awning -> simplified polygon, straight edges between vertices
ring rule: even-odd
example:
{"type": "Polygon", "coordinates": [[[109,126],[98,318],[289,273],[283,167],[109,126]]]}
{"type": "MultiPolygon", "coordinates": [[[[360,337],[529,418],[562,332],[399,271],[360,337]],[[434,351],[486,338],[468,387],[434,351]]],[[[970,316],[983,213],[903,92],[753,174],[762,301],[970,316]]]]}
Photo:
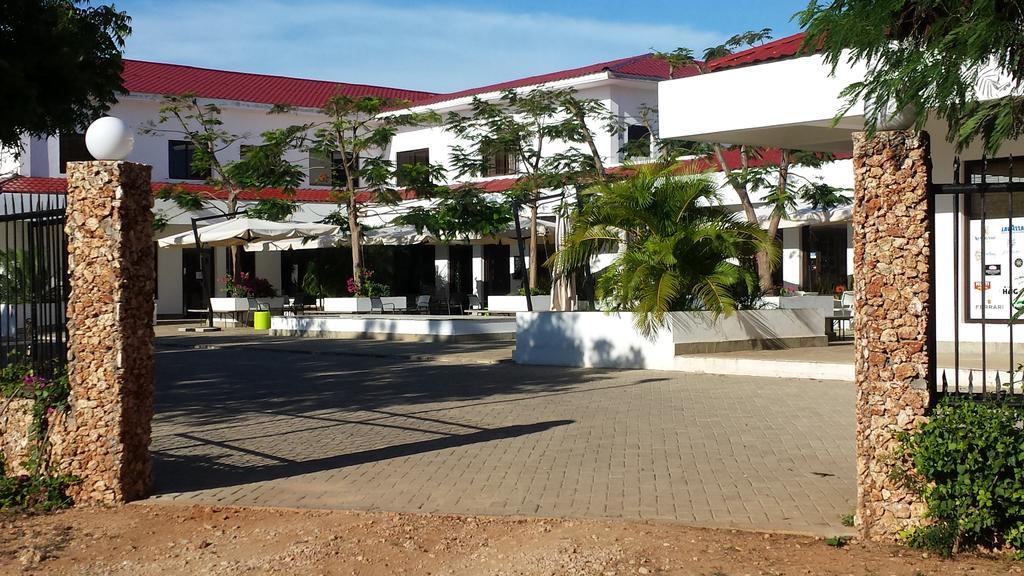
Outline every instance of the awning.
{"type": "MultiPolygon", "coordinates": [[[[792,228],[810,225],[814,225],[849,222],[852,218],[852,205],[847,205],[830,210],[807,208],[798,209],[782,219],[779,224],[779,229],[792,228]]],[[[755,208],[759,223],[762,227],[766,227],[771,217],[772,209],[769,205],[755,208]]]]}
{"type": "MultiPolygon", "coordinates": [[[[292,238],[300,239],[337,233],[339,227],[323,224],[296,222],[276,222],[252,218],[234,218],[215,224],[198,228],[199,242],[208,247],[244,245],[254,242],[292,238]]],[[[195,235],[191,229],[158,240],[158,246],[165,247],[192,248],[196,247],[195,235]]]]}

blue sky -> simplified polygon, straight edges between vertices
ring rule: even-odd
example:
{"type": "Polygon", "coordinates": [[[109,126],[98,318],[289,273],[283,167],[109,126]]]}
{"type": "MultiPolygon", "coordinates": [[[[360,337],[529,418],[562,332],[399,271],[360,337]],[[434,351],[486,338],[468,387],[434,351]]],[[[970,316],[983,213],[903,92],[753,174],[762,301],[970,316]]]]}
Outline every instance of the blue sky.
{"type": "Polygon", "coordinates": [[[778,38],[799,31],[790,16],[807,5],[806,0],[733,0],[714,2],[686,0],[637,2],[602,0],[564,2],[532,0],[513,0],[425,2],[304,0],[300,1],[266,0],[126,0],[115,4],[132,16],[133,33],[126,46],[126,57],[217,68],[436,91],[451,91],[648,52],[687,46],[699,51],[741,31],[770,27],[778,38]]]}

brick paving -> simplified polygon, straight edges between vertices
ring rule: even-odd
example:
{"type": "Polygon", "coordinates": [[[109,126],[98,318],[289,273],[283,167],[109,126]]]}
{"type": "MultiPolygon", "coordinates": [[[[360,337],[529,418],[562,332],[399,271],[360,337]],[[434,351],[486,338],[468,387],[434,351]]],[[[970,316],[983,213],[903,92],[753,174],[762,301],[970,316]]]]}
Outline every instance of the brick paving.
{"type": "Polygon", "coordinates": [[[855,506],[853,385],[841,382],[717,376],[648,371],[607,371],[512,365],[508,343],[434,345],[426,351],[408,343],[323,340],[282,342],[264,337],[240,335],[172,336],[164,332],[157,344],[157,415],[154,425],[156,500],[267,506],[434,512],[470,514],[662,519],[708,526],[781,530],[830,534],[850,532],[839,523],[855,506]]]}

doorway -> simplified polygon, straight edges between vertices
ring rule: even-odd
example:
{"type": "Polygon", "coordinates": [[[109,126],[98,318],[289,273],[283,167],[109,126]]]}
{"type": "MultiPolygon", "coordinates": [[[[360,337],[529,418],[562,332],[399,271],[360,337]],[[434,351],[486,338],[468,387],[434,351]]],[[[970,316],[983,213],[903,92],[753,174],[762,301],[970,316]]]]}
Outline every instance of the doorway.
{"type": "Polygon", "coordinates": [[[214,260],[214,250],[210,248],[201,249],[193,248],[183,249],[182,257],[183,271],[182,285],[183,295],[183,312],[186,317],[202,317],[202,313],[188,311],[193,310],[206,310],[209,304],[204,299],[203,285],[205,281],[208,294],[213,295],[214,285],[214,275],[212,271],[214,260]],[[203,277],[203,271],[202,261],[205,257],[206,261],[207,277],[203,277]]]}
{"type": "Polygon", "coordinates": [[[510,293],[511,289],[510,260],[510,245],[485,245],[484,250],[484,263],[485,291],[486,295],[505,295],[510,293]]]}

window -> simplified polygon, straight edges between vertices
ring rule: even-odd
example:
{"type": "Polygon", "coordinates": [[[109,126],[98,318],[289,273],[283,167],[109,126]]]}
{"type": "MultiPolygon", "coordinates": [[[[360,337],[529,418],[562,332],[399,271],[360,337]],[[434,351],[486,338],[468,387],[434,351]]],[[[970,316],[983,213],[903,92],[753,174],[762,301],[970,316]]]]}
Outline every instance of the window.
{"type": "MultiPolygon", "coordinates": [[[[968,322],[993,322],[1005,325],[1012,316],[1011,295],[1018,293],[1024,281],[1024,194],[1004,192],[975,191],[962,194],[967,221],[964,231],[966,249],[963,259],[964,294],[969,294],[966,318],[968,322]]],[[[1024,172],[1019,165],[1014,167],[1008,158],[996,158],[984,163],[980,160],[964,162],[964,174],[967,184],[980,184],[984,173],[986,183],[1024,182],[1024,172]]]]}
{"type": "Polygon", "coordinates": [[[192,164],[196,149],[195,144],[188,141],[172,140],[168,142],[169,157],[168,162],[168,172],[169,178],[176,179],[201,180],[209,178],[210,174],[209,168],[202,172],[197,172],[193,169],[192,164]]]}
{"type": "MultiPolygon", "coordinates": [[[[428,148],[414,150],[397,152],[396,157],[396,169],[406,165],[429,164],[429,150],[428,148]]],[[[408,184],[406,179],[399,177],[397,183],[400,187],[408,184]]]]}
{"type": "MultiPolygon", "coordinates": [[[[309,180],[311,185],[325,186],[336,185],[340,187],[345,186],[345,172],[340,152],[332,152],[330,162],[328,162],[326,156],[311,150],[309,157],[309,180]]],[[[350,167],[358,173],[359,163],[357,158],[354,162],[350,162],[350,167]]],[[[360,184],[358,176],[354,178],[354,186],[358,188],[360,184]]]]}
{"type": "Polygon", "coordinates": [[[651,133],[649,128],[644,125],[628,125],[626,135],[626,142],[623,151],[624,158],[647,158],[651,156],[651,133]]]}
{"type": "Polygon", "coordinates": [[[509,175],[518,174],[516,158],[512,152],[501,150],[487,158],[487,168],[483,176],[492,176],[509,175]]]}
{"type": "Polygon", "coordinates": [[[59,137],[59,155],[60,173],[66,173],[67,162],[88,161],[95,160],[86,148],[84,134],[61,134],[59,137]]]}

